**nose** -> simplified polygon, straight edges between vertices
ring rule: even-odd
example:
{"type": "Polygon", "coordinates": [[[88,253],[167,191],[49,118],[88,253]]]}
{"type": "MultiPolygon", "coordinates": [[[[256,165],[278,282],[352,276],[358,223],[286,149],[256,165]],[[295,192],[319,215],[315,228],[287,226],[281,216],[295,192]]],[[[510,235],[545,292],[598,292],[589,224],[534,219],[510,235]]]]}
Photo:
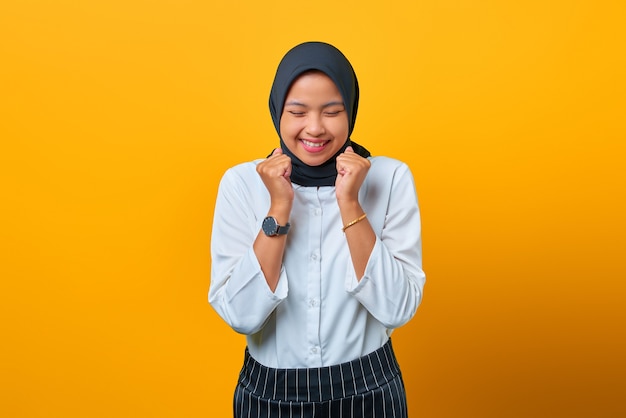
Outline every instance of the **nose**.
{"type": "Polygon", "coordinates": [[[319,137],[325,133],[325,129],[321,115],[311,115],[307,121],[306,133],[314,137],[319,137]]]}

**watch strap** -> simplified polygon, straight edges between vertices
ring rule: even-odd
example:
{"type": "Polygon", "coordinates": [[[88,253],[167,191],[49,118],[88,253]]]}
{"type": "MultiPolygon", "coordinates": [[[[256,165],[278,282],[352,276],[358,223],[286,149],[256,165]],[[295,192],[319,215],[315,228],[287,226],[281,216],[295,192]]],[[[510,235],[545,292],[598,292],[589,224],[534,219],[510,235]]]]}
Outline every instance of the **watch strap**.
{"type": "Polygon", "coordinates": [[[287,221],[286,225],[278,225],[276,233],[278,235],[283,235],[287,234],[290,228],[290,223],[288,222],[287,221]]]}

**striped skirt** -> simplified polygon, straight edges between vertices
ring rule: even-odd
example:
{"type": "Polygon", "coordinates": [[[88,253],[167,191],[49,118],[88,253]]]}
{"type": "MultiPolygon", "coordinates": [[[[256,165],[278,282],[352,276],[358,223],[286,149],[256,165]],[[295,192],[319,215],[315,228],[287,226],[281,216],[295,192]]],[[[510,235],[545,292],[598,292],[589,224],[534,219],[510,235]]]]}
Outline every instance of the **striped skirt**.
{"type": "Polygon", "coordinates": [[[389,340],[383,347],[367,355],[352,361],[327,367],[314,368],[280,369],[265,367],[252,358],[246,348],[244,363],[235,392],[234,401],[234,418],[258,418],[262,417],[277,418],[339,418],[407,418],[406,394],[399,367],[389,340]]]}

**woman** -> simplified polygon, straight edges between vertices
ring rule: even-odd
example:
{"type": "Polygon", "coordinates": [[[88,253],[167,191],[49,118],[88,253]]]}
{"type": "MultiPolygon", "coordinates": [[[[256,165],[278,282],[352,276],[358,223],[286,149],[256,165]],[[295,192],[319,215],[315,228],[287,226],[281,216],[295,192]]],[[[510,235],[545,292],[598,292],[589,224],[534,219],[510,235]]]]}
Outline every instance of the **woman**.
{"type": "Polygon", "coordinates": [[[391,332],[411,319],[421,300],[425,277],[421,267],[420,217],[413,179],[407,165],[391,158],[370,156],[368,150],[349,139],[355,124],[359,95],[358,81],[350,63],[338,49],[326,43],[308,42],[291,49],[279,64],[270,94],[270,112],[281,143],[266,159],[241,164],[227,170],[220,184],[215,210],[212,240],[212,275],[209,301],[226,323],[248,338],[244,364],[235,393],[234,417],[340,417],[407,417],[404,386],[389,338],[391,332]]]}

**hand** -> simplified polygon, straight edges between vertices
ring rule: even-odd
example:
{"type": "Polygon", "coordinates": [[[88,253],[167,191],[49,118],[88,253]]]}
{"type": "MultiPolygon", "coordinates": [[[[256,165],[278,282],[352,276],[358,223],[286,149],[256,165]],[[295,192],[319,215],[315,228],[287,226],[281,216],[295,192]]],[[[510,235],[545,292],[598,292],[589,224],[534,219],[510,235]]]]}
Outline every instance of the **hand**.
{"type": "Polygon", "coordinates": [[[290,178],[292,167],[290,157],[284,154],[280,148],[276,148],[273,152],[271,156],[264,161],[258,164],[256,168],[258,173],[266,187],[270,195],[272,207],[288,208],[290,212],[294,197],[294,193],[290,178]]]}
{"type": "Polygon", "coordinates": [[[351,146],[348,146],[345,151],[338,156],[336,160],[336,165],[338,174],[335,184],[337,200],[340,206],[345,203],[358,203],[358,193],[370,167],[371,163],[368,159],[356,154],[351,146]]]}

